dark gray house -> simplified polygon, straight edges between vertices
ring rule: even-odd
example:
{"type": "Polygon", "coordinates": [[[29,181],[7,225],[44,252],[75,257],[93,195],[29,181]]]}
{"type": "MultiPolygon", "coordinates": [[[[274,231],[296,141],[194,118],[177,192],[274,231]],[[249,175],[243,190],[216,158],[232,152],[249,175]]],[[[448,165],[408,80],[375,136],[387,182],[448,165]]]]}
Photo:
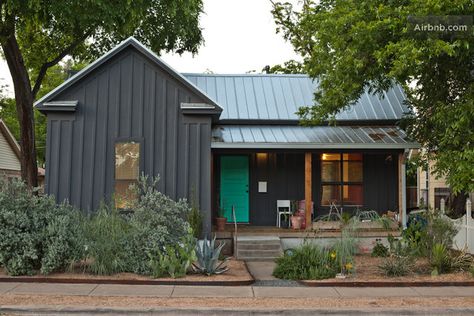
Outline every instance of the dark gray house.
{"type": "Polygon", "coordinates": [[[231,207],[235,206],[237,222],[257,226],[276,226],[276,200],[306,200],[306,216],[325,214],[332,202],[345,209],[368,208],[383,212],[389,210],[398,211],[404,219],[404,154],[407,149],[416,147],[396,125],[406,110],[402,90],[398,87],[385,92],[384,99],[365,93],[355,105],[337,116],[337,126],[301,127],[295,114],[299,106],[311,105],[317,83],[304,75],[276,75],[254,74],[239,75],[179,74],[133,38],[129,38],[38,101],[35,106],[48,117],[46,169],[46,192],[55,195],[58,201],[67,200],[85,211],[93,211],[101,201],[114,196],[120,205],[127,202],[127,188],[142,173],[160,176],[159,189],[174,199],[190,196],[194,192],[204,216],[204,231],[210,232],[213,218],[219,207],[224,208],[226,217],[231,220],[231,207]]]}

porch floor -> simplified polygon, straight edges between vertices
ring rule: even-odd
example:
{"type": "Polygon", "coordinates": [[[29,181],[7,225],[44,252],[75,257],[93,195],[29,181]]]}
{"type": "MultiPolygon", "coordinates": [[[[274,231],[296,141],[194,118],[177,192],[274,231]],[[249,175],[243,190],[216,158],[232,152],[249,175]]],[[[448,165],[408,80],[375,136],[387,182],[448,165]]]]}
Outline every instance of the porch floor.
{"type": "MultiPolygon", "coordinates": [[[[339,237],[341,232],[340,230],[325,230],[321,231],[302,230],[304,229],[297,230],[289,228],[282,228],[271,226],[237,225],[237,236],[272,236],[282,238],[320,238],[325,237],[329,238],[334,237],[339,237]]],[[[389,234],[395,237],[400,235],[400,231],[398,230],[368,230],[359,232],[359,237],[387,237],[389,234]]],[[[219,239],[233,238],[235,228],[233,224],[227,224],[224,231],[217,231],[215,226],[213,229],[213,234],[219,239]]]]}

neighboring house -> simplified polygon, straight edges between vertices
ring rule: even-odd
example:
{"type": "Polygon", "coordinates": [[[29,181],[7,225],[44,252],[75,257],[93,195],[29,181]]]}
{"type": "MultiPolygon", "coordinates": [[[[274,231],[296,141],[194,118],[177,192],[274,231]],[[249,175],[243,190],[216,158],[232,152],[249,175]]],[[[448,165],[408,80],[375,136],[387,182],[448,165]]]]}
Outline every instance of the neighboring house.
{"type": "MultiPolygon", "coordinates": [[[[417,186],[418,190],[417,194],[418,198],[418,204],[419,206],[423,205],[431,208],[440,209],[441,199],[444,199],[446,203],[448,203],[448,199],[451,195],[451,191],[448,184],[447,184],[444,176],[439,176],[433,173],[434,167],[434,161],[430,161],[428,164],[428,168],[429,169],[425,170],[421,167],[417,169],[417,186]]],[[[474,197],[474,192],[471,192],[468,197],[472,200],[474,197]]]]}
{"type": "MultiPolygon", "coordinates": [[[[0,177],[15,178],[20,178],[21,176],[20,153],[21,155],[20,147],[19,145],[3,120],[0,119],[0,177]]],[[[44,176],[45,172],[43,168],[38,168],[38,175],[39,185],[42,186],[44,181],[44,176]]]]}
{"type": "Polygon", "coordinates": [[[211,231],[212,219],[220,205],[231,221],[231,205],[235,206],[237,222],[260,226],[276,226],[276,200],[306,200],[306,217],[312,216],[310,201],[314,201],[314,217],[327,213],[332,201],[346,210],[373,209],[383,214],[388,210],[400,212],[402,222],[405,218],[405,174],[404,156],[408,149],[418,147],[395,125],[406,110],[403,91],[399,87],[386,91],[383,98],[365,93],[355,105],[337,115],[337,126],[302,127],[298,125],[297,108],[313,104],[313,93],[318,84],[305,75],[281,75],[247,74],[243,75],[179,74],[149,50],[131,37],[36,102],[38,109],[48,117],[46,164],[46,192],[55,195],[59,201],[66,199],[86,211],[94,210],[101,201],[114,195],[127,200],[126,189],[141,173],[160,176],[159,189],[174,199],[183,197],[190,198],[193,191],[202,212],[205,232],[211,231]]]}
{"type": "Polygon", "coordinates": [[[21,177],[20,152],[20,147],[12,134],[4,122],[0,118],[0,177],[21,177]]]}

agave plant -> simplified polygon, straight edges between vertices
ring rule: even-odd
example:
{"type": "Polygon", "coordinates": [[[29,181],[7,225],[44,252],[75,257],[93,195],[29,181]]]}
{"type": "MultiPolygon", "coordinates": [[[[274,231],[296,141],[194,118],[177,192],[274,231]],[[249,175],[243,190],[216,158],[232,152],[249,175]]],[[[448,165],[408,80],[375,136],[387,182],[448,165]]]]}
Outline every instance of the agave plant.
{"type": "Polygon", "coordinates": [[[196,246],[196,252],[197,262],[193,263],[193,267],[196,272],[207,275],[221,274],[229,270],[229,268],[223,265],[227,260],[227,258],[221,261],[219,261],[220,254],[226,242],[221,242],[216,248],[215,244],[216,238],[215,236],[212,240],[207,240],[207,236],[203,241],[199,241],[196,246]]]}

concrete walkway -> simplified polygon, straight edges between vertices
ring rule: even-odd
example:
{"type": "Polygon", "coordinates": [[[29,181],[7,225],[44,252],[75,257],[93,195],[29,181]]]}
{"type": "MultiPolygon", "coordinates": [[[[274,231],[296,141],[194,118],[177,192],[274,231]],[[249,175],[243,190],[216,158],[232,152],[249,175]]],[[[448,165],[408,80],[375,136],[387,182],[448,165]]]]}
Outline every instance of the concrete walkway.
{"type": "Polygon", "coordinates": [[[366,287],[360,288],[340,287],[285,287],[251,286],[234,287],[230,286],[174,286],[152,285],[121,285],[75,284],[29,283],[0,283],[0,295],[52,295],[75,296],[93,296],[97,297],[116,296],[145,297],[162,297],[169,298],[192,297],[196,298],[205,297],[248,298],[263,298],[267,297],[278,298],[357,298],[362,297],[366,298],[389,297],[469,297],[474,296],[474,287],[366,287]]]}

